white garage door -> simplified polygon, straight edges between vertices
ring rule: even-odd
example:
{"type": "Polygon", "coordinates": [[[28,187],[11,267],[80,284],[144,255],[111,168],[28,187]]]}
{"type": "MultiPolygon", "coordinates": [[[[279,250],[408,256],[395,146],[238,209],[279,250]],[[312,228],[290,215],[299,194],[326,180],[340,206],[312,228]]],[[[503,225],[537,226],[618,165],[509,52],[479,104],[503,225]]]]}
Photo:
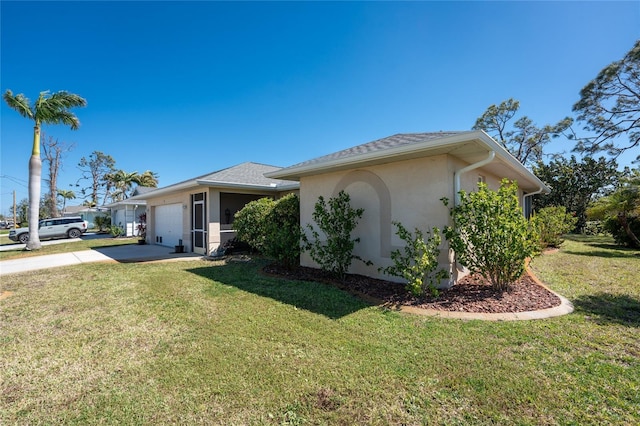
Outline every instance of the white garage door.
{"type": "Polygon", "coordinates": [[[178,245],[181,238],[182,240],[182,231],[183,227],[182,223],[183,219],[183,213],[182,204],[170,204],[168,205],[157,206],[155,209],[155,231],[156,239],[155,243],[161,245],[171,247],[178,245]]]}

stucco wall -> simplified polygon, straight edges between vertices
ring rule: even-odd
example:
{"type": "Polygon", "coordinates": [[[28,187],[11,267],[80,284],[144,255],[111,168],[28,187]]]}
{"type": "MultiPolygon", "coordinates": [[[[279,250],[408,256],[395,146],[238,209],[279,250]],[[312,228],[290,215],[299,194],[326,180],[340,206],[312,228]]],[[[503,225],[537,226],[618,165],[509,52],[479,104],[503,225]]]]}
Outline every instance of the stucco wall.
{"type": "MultiPolygon", "coordinates": [[[[361,239],[353,253],[373,263],[372,267],[356,260],[351,264],[350,272],[369,276],[397,281],[401,279],[384,275],[378,272],[378,268],[391,265],[390,251],[404,247],[404,243],[396,234],[396,227],[391,223],[397,221],[412,232],[416,227],[425,232],[437,227],[441,230],[450,223],[449,209],[442,203],[441,198],[446,197],[453,203],[454,197],[454,172],[466,166],[466,163],[448,155],[441,155],[426,158],[402,161],[387,164],[300,178],[301,225],[311,224],[318,229],[312,218],[314,206],[320,195],[326,200],[337,195],[342,188],[350,194],[352,207],[366,209],[353,235],[361,239]]],[[[478,176],[482,176],[491,189],[499,188],[500,179],[486,167],[471,171],[461,176],[461,189],[468,191],[477,190],[478,176]]],[[[463,271],[456,270],[444,236],[441,246],[440,266],[448,271],[452,278],[442,282],[441,286],[450,285],[463,271]]],[[[318,267],[306,252],[300,258],[303,266],[318,267]]]]}

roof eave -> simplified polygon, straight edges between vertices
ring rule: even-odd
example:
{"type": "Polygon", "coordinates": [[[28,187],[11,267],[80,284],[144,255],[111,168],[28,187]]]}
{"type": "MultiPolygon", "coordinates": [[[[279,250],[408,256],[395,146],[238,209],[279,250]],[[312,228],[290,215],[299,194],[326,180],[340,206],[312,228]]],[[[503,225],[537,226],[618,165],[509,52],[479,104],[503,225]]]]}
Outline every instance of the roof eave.
{"type": "Polygon", "coordinates": [[[550,189],[527,169],[502,146],[482,130],[477,130],[420,143],[382,150],[324,162],[291,167],[268,173],[264,176],[275,179],[298,180],[302,177],[357,167],[367,166],[391,162],[397,159],[408,158],[414,155],[419,156],[445,149],[449,146],[453,148],[464,142],[480,141],[488,150],[494,151],[499,158],[510,168],[530,183],[528,186],[539,188],[548,193],[550,189]]]}

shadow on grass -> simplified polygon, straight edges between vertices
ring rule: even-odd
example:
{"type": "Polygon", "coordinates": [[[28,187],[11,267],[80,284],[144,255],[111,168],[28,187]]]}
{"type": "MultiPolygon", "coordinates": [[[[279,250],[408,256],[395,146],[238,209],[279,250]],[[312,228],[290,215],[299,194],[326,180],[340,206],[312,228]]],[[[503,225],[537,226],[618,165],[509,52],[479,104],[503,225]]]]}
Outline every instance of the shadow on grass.
{"type": "Polygon", "coordinates": [[[245,262],[229,262],[223,265],[215,265],[190,269],[187,271],[200,276],[245,291],[319,314],[332,319],[338,319],[370,306],[368,303],[332,286],[316,282],[289,280],[266,276],[260,272],[266,263],[258,261],[245,262]]]}
{"type": "Polygon", "coordinates": [[[597,293],[599,294],[581,296],[572,301],[576,311],[591,315],[597,316],[598,322],[607,323],[614,323],[636,327],[640,326],[640,301],[626,295],[614,295],[606,293],[597,293]]]}
{"type": "Polygon", "coordinates": [[[562,250],[563,253],[575,255],[580,256],[597,257],[608,258],[625,258],[632,259],[636,258],[640,259],[640,252],[636,250],[630,249],[626,249],[615,246],[614,247],[603,245],[599,246],[590,244],[590,246],[598,248],[602,248],[603,250],[586,251],[582,251],[562,250]]]}

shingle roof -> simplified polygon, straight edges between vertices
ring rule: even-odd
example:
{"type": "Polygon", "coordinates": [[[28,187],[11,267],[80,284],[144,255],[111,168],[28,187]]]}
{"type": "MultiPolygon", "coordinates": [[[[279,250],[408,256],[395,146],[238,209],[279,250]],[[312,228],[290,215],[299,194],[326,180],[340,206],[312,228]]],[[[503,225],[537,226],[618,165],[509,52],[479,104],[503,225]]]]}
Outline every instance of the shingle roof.
{"type": "Polygon", "coordinates": [[[319,164],[379,151],[382,151],[393,148],[421,143],[471,132],[465,131],[454,131],[452,132],[412,133],[397,134],[353,147],[293,165],[290,168],[319,164]]]}
{"type": "Polygon", "coordinates": [[[271,186],[280,186],[284,184],[298,184],[297,182],[268,178],[263,175],[266,173],[276,171],[281,169],[280,167],[250,162],[246,162],[234,166],[217,171],[207,175],[202,176],[196,179],[199,182],[224,183],[244,185],[271,186]]]}

